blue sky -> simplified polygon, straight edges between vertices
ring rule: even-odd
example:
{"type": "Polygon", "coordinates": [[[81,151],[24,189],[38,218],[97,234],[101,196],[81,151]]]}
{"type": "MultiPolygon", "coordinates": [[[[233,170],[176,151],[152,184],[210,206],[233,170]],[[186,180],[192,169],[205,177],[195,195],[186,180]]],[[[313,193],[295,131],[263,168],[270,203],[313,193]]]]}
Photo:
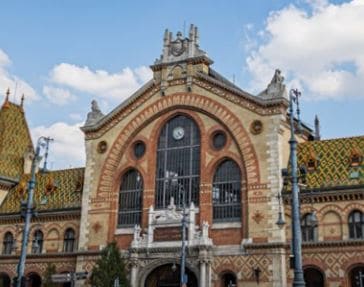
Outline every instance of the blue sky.
{"type": "Polygon", "coordinates": [[[286,79],[287,88],[298,88],[302,90],[302,118],[312,125],[315,114],[320,116],[322,135],[326,138],[360,135],[364,134],[362,114],[364,99],[364,33],[364,0],[342,1],[310,0],[286,1],[282,0],[216,1],[85,1],[14,1],[1,2],[0,33],[0,92],[2,98],[7,86],[12,90],[11,99],[18,101],[23,92],[26,98],[26,114],[34,137],[50,134],[55,140],[51,147],[51,167],[56,168],[82,165],[84,158],[82,134],[77,130],[86,117],[92,99],[97,99],[103,111],[108,112],[145,82],[151,75],[148,67],[161,54],[163,32],[166,27],[174,32],[186,30],[193,23],[199,27],[201,46],[214,61],[214,69],[237,83],[240,87],[254,94],[264,89],[272,77],[275,68],[280,68],[286,79]]]}

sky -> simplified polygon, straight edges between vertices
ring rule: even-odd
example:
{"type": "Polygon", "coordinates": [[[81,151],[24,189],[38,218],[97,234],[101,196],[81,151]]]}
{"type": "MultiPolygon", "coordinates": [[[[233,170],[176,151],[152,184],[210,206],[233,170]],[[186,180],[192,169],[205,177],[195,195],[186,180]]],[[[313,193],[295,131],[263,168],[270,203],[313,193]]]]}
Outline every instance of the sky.
{"type": "Polygon", "coordinates": [[[26,115],[34,141],[41,135],[55,138],[50,147],[49,166],[54,169],[84,166],[85,156],[83,135],[79,128],[84,122],[92,100],[96,99],[105,114],[109,112],[152,77],[149,67],[162,52],[163,34],[166,28],[175,33],[188,31],[190,23],[198,26],[200,34],[200,46],[214,62],[213,68],[245,90],[255,95],[266,88],[272,77],[275,69],[279,68],[284,76],[287,89],[297,88],[302,92],[301,111],[303,121],[312,126],[316,113],[320,119],[322,139],[363,135],[364,79],[364,0],[340,1],[316,0],[222,0],[138,1],[134,0],[114,1],[73,0],[53,1],[40,0],[26,1],[13,0],[0,3],[0,99],[1,103],[8,86],[11,91],[10,100],[19,103],[21,95],[25,94],[25,107],[26,115]]]}

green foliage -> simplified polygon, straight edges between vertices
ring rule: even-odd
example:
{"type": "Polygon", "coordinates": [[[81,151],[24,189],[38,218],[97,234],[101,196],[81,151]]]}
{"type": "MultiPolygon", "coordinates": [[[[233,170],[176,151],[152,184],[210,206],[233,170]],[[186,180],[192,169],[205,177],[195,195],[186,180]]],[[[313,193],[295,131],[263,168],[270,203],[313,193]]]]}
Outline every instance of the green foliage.
{"type": "Polygon", "coordinates": [[[57,285],[57,284],[52,282],[51,277],[52,275],[56,274],[56,266],[54,264],[48,263],[47,266],[45,273],[44,281],[42,286],[45,287],[56,287],[57,285]]]}
{"type": "Polygon", "coordinates": [[[119,277],[119,287],[129,287],[129,284],[126,278],[125,270],[125,266],[119,250],[115,242],[112,242],[103,249],[101,253],[101,258],[97,260],[96,264],[92,271],[91,282],[92,287],[113,287],[115,279],[119,277]]]}

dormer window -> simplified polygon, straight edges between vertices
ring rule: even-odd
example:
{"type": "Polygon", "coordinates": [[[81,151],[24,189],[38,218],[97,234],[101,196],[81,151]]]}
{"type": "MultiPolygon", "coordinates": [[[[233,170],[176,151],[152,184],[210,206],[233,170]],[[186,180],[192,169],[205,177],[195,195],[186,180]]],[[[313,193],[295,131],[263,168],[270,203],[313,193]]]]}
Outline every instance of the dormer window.
{"type": "Polygon", "coordinates": [[[350,157],[350,166],[352,167],[356,167],[361,165],[363,158],[361,154],[356,150],[353,150],[350,157]]]}
{"type": "Polygon", "coordinates": [[[307,165],[307,170],[310,171],[314,171],[316,168],[316,160],[311,158],[311,159],[308,160],[307,165]]]}

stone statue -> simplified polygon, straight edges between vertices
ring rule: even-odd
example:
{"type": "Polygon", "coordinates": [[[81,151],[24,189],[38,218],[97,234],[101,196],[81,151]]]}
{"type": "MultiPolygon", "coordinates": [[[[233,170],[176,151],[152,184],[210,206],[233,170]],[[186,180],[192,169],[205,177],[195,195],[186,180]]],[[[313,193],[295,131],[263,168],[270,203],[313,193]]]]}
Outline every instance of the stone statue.
{"type": "Polygon", "coordinates": [[[105,115],[101,112],[101,111],[96,100],[92,100],[91,105],[91,110],[87,115],[87,119],[85,124],[86,126],[95,124],[100,119],[105,115]]]}
{"type": "Polygon", "coordinates": [[[207,221],[203,221],[202,226],[202,238],[207,239],[208,237],[208,233],[209,225],[207,221]]]}
{"type": "Polygon", "coordinates": [[[141,227],[139,225],[135,225],[134,230],[134,236],[133,240],[136,241],[136,242],[141,240],[141,234],[140,236],[141,231],[141,227]]]}
{"type": "Polygon", "coordinates": [[[281,71],[278,69],[276,69],[273,77],[271,81],[268,85],[266,89],[257,96],[259,96],[265,98],[270,98],[283,97],[287,97],[286,88],[284,83],[284,78],[281,74],[281,71]]]}
{"type": "Polygon", "coordinates": [[[278,69],[276,69],[273,77],[271,81],[271,84],[282,84],[284,80],[284,78],[281,74],[281,71],[278,69]]]}

